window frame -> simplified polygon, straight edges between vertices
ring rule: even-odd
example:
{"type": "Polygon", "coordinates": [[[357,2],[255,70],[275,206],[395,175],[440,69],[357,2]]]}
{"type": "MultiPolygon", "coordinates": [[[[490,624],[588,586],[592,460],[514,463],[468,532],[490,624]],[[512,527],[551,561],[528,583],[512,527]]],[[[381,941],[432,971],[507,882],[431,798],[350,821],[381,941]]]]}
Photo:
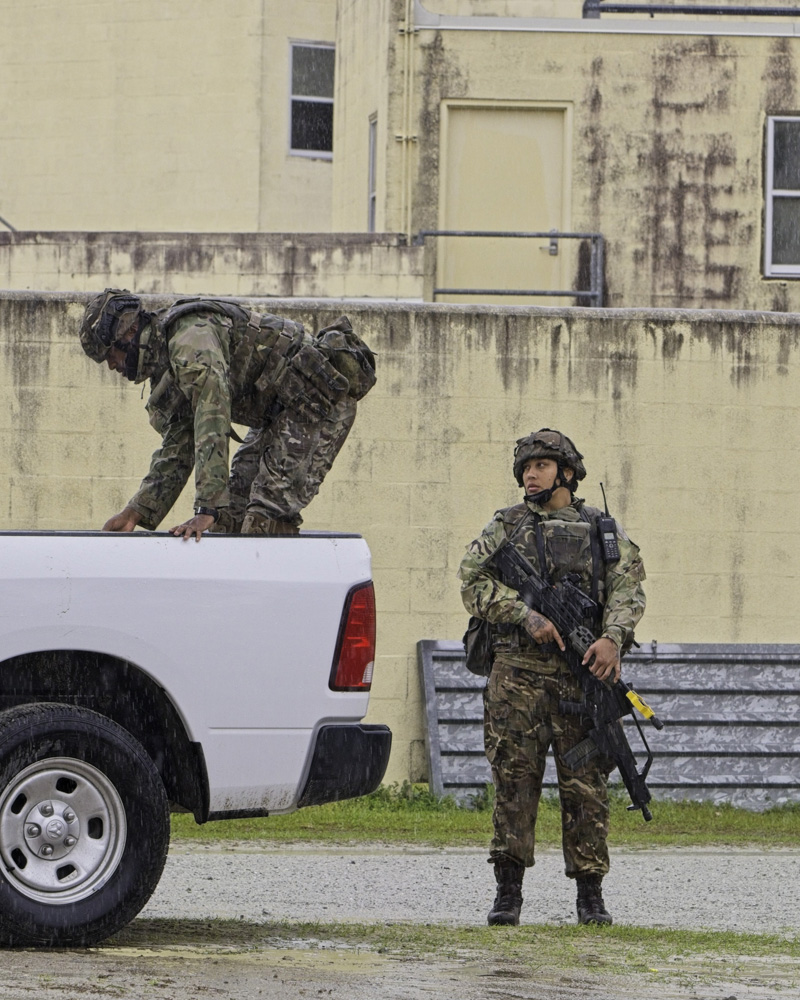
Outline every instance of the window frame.
{"type": "Polygon", "coordinates": [[[296,48],[315,49],[326,49],[335,52],[335,44],[326,42],[315,42],[296,40],[289,40],[289,83],[288,88],[289,96],[288,133],[287,139],[289,155],[314,159],[333,160],[333,150],[318,150],[298,149],[292,146],[292,134],[294,105],[294,101],[334,105],[334,97],[319,97],[295,94],[293,89],[294,71],[294,53],[296,48]]]}
{"type": "Polygon", "coordinates": [[[800,260],[795,264],[775,264],[772,260],[773,242],[774,202],[776,198],[800,198],[800,189],[779,189],[774,187],[774,134],[776,122],[796,122],[800,128],[800,115],[795,114],[769,115],[766,122],[765,208],[764,263],[764,277],[800,277],[800,260]]]}

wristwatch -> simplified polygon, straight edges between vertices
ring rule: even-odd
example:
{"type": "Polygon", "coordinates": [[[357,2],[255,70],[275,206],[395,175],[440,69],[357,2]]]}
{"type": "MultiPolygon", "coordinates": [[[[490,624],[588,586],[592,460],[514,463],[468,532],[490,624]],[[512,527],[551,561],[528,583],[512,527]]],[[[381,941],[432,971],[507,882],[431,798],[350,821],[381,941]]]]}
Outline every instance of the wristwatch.
{"type": "Polygon", "coordinates": [[[201,506],[197,506],[194,510],[195,515],[204,515],[213,517],[215,524],[218,520],[220,515],[218,509],[216,508],[201,506]]]}

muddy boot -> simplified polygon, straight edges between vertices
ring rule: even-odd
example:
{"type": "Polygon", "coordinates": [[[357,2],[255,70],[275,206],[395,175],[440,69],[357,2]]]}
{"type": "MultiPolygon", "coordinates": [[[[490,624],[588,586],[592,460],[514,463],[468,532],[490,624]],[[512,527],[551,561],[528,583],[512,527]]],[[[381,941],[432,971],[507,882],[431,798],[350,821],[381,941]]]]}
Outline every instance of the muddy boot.
{"type": "Polygon", "coordinates": [[[520,912],[523,899],[521,891],[525,867],[518,862],[507,859],[501,859],[494,862],[495,876],[498,887],[496,897],[492,908],[488,915],[488,925],[518,925],[520,912]]]}
{"type": "Polygon", "coordinates": [[[264,514],[257,512],[246,512],[241,529],[241,534],[262,535],[299,535],[299,527],[291,522],[271,518],[264,514]]]}
{"type": "Polygon", "coordinates": [[[577,886],[577,912],[579,924],[612,924],[612,917],[606,910],[601,890],[602,876],[595,875],[576,878],[577,886]]]}

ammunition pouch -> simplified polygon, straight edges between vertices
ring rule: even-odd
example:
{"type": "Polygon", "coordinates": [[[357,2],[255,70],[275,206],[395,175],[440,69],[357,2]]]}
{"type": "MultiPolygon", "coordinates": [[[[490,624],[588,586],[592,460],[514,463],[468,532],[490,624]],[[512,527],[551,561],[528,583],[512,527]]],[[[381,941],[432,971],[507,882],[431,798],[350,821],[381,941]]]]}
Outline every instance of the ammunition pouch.
{"type": "Polygon", "coordinates": [[[236,399],[235,407],[239,421],[252,426],[262,426],[282,408],[277,396],[277,387],[285,374],[291,357],[301,346],[306,338],[303,325],[274,315],[249,312],[245,326],[235,347],[231,359],[231,384],[248,388],[246,396],[236,399]]]}
{"type": "Polygon", "coordinates": [[[466,656],[465,665],[470,672],[479,676],[489,676],[492,669],[494,658],[492,639],[492,626],[489,621],[471,616],[463,640],[466,656]]]}
{"type": "Polygon", "coordinates": [[[311,420],[327,417],[335,406],[345,397],[348,391],[348,379],[339,373],[314,344],[304,344],[291,358],[276,387],[278,399],[285,408],[311,420]]]}

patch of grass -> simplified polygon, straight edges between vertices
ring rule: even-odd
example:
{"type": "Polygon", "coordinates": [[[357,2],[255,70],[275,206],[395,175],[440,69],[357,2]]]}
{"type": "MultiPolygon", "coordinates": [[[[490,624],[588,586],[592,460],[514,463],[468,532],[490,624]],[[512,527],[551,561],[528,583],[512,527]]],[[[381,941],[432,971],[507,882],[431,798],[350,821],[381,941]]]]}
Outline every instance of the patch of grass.
{"type": "MultiPolygon", "coordinates": [[[[198,826],[189,814],[175,814],[172,819],[172,834],[175,839],[209,843],[225,840],[243,841],[345,843],[375,842],[458,847],[486,847],[491,836],[491,788],[468,807],[459,806],[451,797],[437,798],[425,786],[408,784],[384,786],[368,796],[342,802],[310,807],[285,815],[264,818],[220,821],[198,826]]],[[[710,803],[659,801],[652,804],[653,821],[644,823],[640,812],[627,812],[628,798],[622,791],[611,791],[611,845],[638,848],[673,846],[727,846],[767,845],[771,847],[800,847],[800,805],[783,806],[759,813],[710,803]]],[[[554,795],[544,795],[539,807],[537,838],[539,845],[553,847],[560,845],[561,823],[558,801],[554,795]]]]}

